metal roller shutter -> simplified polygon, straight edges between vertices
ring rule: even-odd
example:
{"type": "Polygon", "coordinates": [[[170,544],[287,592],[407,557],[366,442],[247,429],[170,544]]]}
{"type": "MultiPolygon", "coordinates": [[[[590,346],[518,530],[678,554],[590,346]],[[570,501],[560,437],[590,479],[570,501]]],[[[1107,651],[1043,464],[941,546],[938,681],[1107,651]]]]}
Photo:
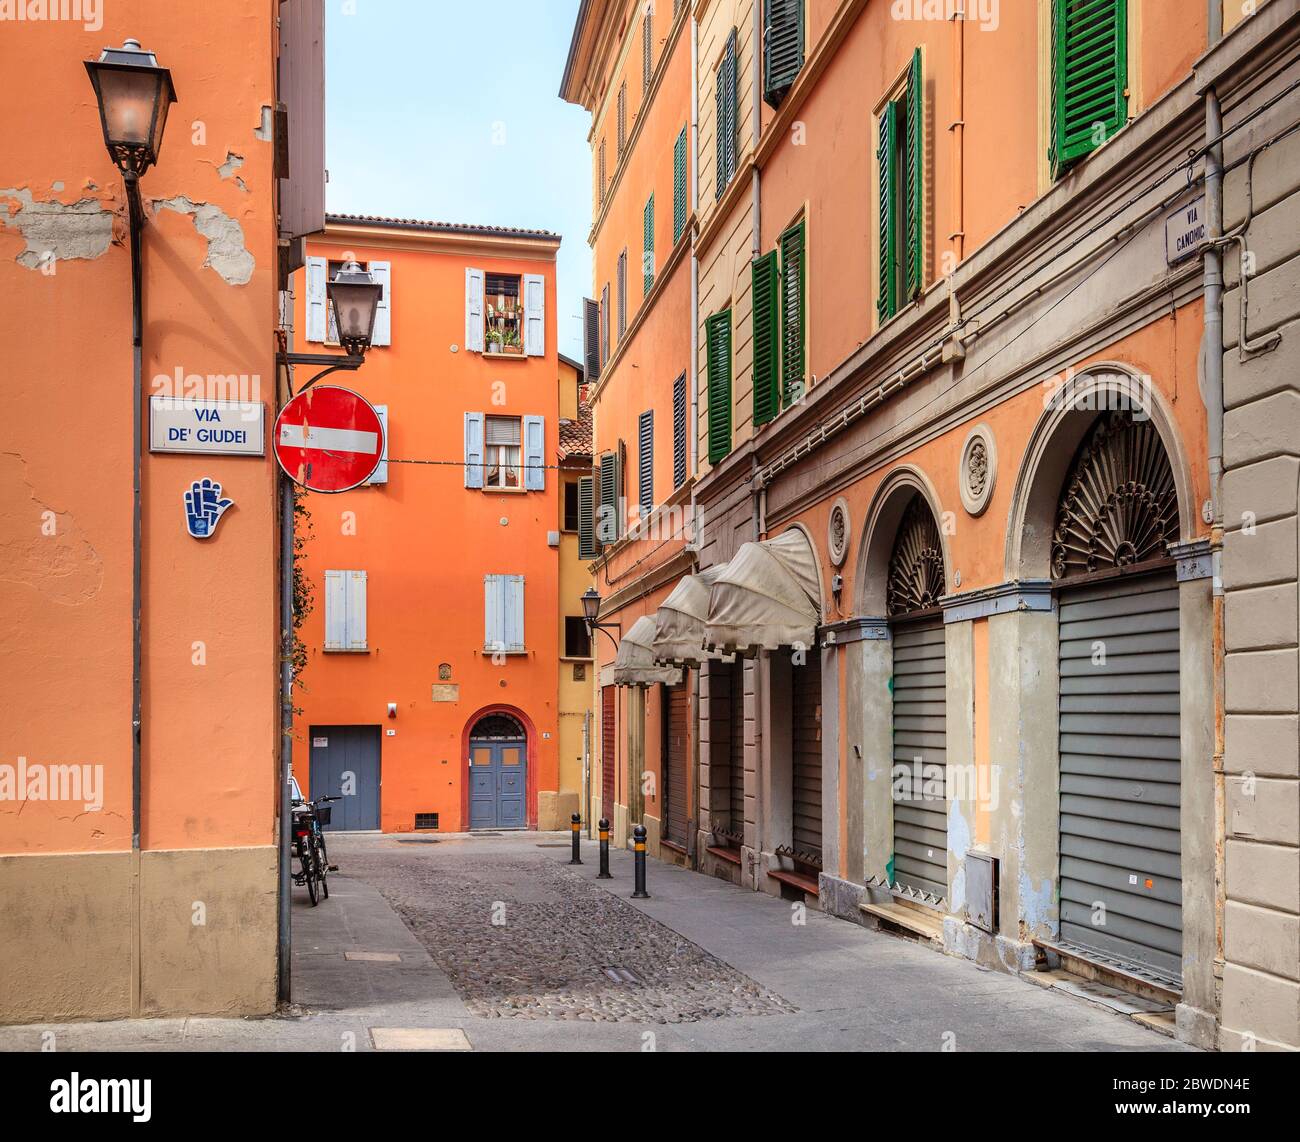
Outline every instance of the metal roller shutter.
{"type": "Polygon", "coordinates": [[[729,667],[730,685],[730,719],[729,814],[729,829],[739,837],[743,837],[745,816],[744,795],[744,671],[743,664],[739,659],[729,667]]]}
{"type": "Polygon", "coordinates": [[[926,894],[937,903],[947,896],[946,704],[945,633],[941,617],[893,626],[893,757],[895,770],[893,886],[913,895],[926,894]]]}
{"type": "Polygon", "coordinates": [[[613,824],[615,792],[615,687],[611,685],[602,687],[602,714],[601,719],[602,741],[602,766],[601,781],[602,803],[602,817],[613,824]]]}
{"type": "Polygon", "coordinates": [[[1179,642],[1178,588],[1173,572],[1150,577],[1060,592],[1060,935],[1063,942],[1087,949],[1171,984],[1181,981],[1179,642]]]}
{"type": "Polygon", "coordinates": [[[680,846],[687,846],[687,733],[689,713],[687,686],[661,688],[665,704],[664,776],[666,787],[664,794],[665,815],[663,837],[680,846]]]}
{"type": "Polygon", "coordinates": [[[810,651],[807,664],[793,667],[792,772],[793,796],[793,818],[792,837],[794,851],[821,860],[822,848],[821,727],[821,669],[818,651],[810,651]]]}

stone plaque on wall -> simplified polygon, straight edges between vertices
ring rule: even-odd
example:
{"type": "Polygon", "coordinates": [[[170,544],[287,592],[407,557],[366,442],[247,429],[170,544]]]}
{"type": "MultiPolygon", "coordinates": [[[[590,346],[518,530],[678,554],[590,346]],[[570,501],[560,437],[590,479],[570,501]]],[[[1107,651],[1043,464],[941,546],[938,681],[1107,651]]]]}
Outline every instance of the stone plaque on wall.
{"type": "Polygon", "coordinates": [[[459,684],[433,684],[432,689],[432,702],[459,702],[459,684]]]}

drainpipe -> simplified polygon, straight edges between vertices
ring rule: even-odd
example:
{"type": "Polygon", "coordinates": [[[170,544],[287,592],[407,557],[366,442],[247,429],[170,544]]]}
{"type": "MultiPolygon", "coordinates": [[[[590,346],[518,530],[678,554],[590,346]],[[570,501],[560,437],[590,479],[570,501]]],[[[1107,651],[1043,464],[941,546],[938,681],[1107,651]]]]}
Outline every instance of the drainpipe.
{"type": "Polygon", "coordinates": [[[964,256],[964,32],[965,21],[964,8],[959,2],[952,17],[953,33],[953,76],[955,107],[954,119],[950,127],[953,140],[953,170],[954,218],[953,231],[950,237],[956,264],[961,262],[964,256]]]}
{"type": "MultiPolygon", "coordinates": [[[[690,320],[690,346],[688,412],[689,438],[687,442],[688,474],[692,481],[690,522],[687,529],[695,542],[699,542],[698,511],[698,500],[694,485],[699,463],[698,432],[699,427],[698,370],[699,344],[699,262],[696,250],[698,227],[693,225],[691,241],[690,320]]],[[[690,118],[690,203],[692,215],[697,218],[699,206],[698,185],[699,148],[698,57],[698,24],[692,13],[690,32],[691,55],[690,60],[691,83],[690,118]]]]}
{"type": "MultiPolygon", "coordinates": [[[[280,588],[281,662],[280,695],[281,713],[279,763],[278,895],[277,910],[278,942],[277,996],[280,1003],[289,1003],[291,998],[291,812],[289,780],[292,766],[293,674],[292,654],[293,640],[294,486],[286,474],[279,473],[277,479],[280,496],[279,540],[280,544],[280,588]]],[[[285,364],[285,376],[291,391],[292,367],[285,364]]],[[[286,333],[286,352],[292,349],[292,330],[286,333]]],[[[293,312],[291,291],[287,303],[289,314],[293,312]]]]}
{"type": "Polygon", "coordinates": [[[133,485],[132,518],[133,557],[132,577],[132,888],[134,918],[132,939],[131,1008],[133,1016],[140,1013],[142,960],[141,937],[142,906],[141,862],[142,804],[142,451],[143,447],[142,392],[142,237],[144,214],[137,175],[128,171],[124,177],[129,205],[132,300],[133,417],[132,421],[133,485]]]}

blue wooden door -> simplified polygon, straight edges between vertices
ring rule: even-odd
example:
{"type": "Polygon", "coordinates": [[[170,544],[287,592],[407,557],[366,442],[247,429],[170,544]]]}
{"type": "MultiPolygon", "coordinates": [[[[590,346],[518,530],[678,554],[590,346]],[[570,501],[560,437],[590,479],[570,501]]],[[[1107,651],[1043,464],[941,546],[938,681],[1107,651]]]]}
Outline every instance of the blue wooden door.
{"type": "Polygon", "coordinates": [[[316,798],[328,795],[343,798],[331,805],[331,824],[325,827],[333,831],[379,830],[380,824],[381,766],[380,762],[381,740],[380,726],[312,726],[311,730],[310,773],[310,797],[316,798]]]}
{"type": "Polygon", "coordinates": [[[521,829],[526,828],[526,743],[522,741],[493,741],[472,739],[470,745],[470,829],[504,828],[521,829]]]}

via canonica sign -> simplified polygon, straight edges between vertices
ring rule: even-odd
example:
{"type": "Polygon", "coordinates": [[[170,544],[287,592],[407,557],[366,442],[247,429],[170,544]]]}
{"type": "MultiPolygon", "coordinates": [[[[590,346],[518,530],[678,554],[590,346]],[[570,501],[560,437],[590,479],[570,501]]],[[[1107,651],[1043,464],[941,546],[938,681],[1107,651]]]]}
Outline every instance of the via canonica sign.
{"type": "Polygon", "coordinates": [[[241,402],[197,399],[155,395],[150,397],[150,451],[163,453],[264,456],[264,440],[264,405],[260,402],[241,402]]]}
{"type": "Polygon", "coordinates": [[[1185,204],[1165,219],[1167,264],[1171,266],[1195,254],[1200,243],[1206,239],[1208,233],[1205,196],[1200,196],[1185,204]]]}

